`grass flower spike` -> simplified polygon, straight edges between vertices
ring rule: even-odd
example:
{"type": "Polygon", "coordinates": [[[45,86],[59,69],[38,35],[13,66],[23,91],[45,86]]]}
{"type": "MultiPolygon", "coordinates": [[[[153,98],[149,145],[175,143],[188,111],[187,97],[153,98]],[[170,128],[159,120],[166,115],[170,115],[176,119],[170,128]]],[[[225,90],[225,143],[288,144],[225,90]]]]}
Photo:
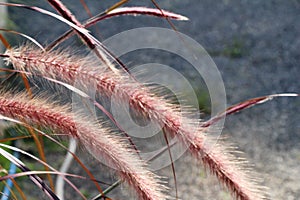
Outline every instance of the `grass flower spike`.
{"type": "MultiPolygon", "coordinates": [[[[105,94],[109,97],[113,95],[118,97],[120,105],[128,103],[136,112],[144,114],[161,125],[170,135],[178,137],[182,144],[187,146],[191,154],[196,158],[203,161],[203,163],[233,194],[238,199],[248,200],[253,199],[266,199],[266,194],[265,188],[259,185],[255,175],[249,169],[243,159],[237,158],[232,150],[225,144],[210,145],[214,140],[207,132],[207,128],[201,127],[201,123],[182,114],[175,105],[167,102],[164,98],[156,96],[150,92],[150,89],[139,83],[138,83],[129,76],[120,72],[116,74],[108,70],[101,70],[101,67],[90,61],[91,58],[76,57],[72,56],[66,52],[57,52],[59,51],[45,52],[28,46],[24,46],[18,49],[13,49],[6,52],[8,62],[13,64],[16,69],[28,71],[32,73],[61,80],[71,84],[77,79],[84,83],[94,83],[97,87],[97,91],[101,94],[105,94]]],[[[84,137],[84,141],[88,141],[92,138],[85,138],[86,134],[79,137],[84,137]]]]}
{"type": "Polygon", "coordinates": [[[78,114],[74,114],[70,112],[70,108],[66,106],[60,106],[39,98],[34,97],[33,99],[29,98],[24,94],[18,94],[14,95],[3,92],[0,92],[0,114],[4,116],[9,117],[32,124],[48,127],[59,133],[66,134],[79,140],[91,153],[94,157],[101,161],[105,161],[110,166],[117,170],[117,172],[123,180],[127,182],[137,193],[141,199],[150,200],[158,200],[167,198],[163,191],[167,189],[159,183],[158,178],[153,173],[146,169],[146,165],[137,157],[136,152],[125,143],[123,139],[117,136],[109,130],[103,127],[97,122],[91,122],[91,119],[84,119],[78,114]]]}

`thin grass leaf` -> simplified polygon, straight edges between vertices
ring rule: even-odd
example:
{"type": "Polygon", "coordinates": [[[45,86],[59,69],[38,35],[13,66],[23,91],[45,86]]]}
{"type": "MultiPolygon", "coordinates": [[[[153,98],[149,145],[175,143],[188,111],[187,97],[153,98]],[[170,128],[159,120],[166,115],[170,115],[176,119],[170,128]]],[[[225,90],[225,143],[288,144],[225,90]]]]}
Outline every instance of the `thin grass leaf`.
{"type": "Polygon", "coordinates": [[[146,15],[160,17],[165,18],[169,18],[174,20],[185,21],[189,20],[188,18],[182,15],[171,12],[165,10],[152,8],[142,7],[119,7],[121,8],[117,8],[108,12],[107,13],[107,17],[117,16],[122,15],[135,15],[133,16],[140,15],[146,15]]]}
{"type": "MultiPolygon", "coordinates": [[[[76,151],[77,146],[77,142],[74,138],[70,138],[72,139],[69,139],[69,144],[68,151],[64,159],[64,161],[62,165],[59,170],[61,174],[62,173],[67,173],[67,172],[71,166],[72,160],[73,160],[73,156],[71,155],[74,155],[76,151]],[[72,153],[69,153],[70,152],[72,153]]],[[[64,199],[64,193],[65,189],[64,187],[65,181],[63,177],[64,176],[58,176],[56,180],[55,189],[57,195],[62,199],[64,199]]]]}
{"type": "MultiPolygon", "coordinates": [[[[70,30],[68,31],[61,36],[50,44],[48,45],[47,50],[51,50],[52,49],[63,41],[67,39],[72,35],[73,35],[73,30],[70,30]]],[[[98,17],[100,17],[104,15],[108,12],[130,1],[128,0],[122,0],[118,2],[114,4],[114,5],[94,17],[100,16],[98,17]]],[[[87,28],[86,25],[85,28],[87,28]]]]}
{"type": "Polygon", "coordinates": [[[105,190],[104,190],[102,194],[99,194],[91,199],[92,200],[99,200],[104,198],[105,199],[107,194],[108,194],[112,191],[122,183],[122,180],[119,180],[117,181],[111,185],[105,190]]]}
{"type": "MultiPolygon", "coordinates": [[[[107,57],[108,56],[112,58],[114,57],[104,48],[104,47],[101,42],[91,35],[87,33],[84,33],[80,31],[73,27],[74,29],[87,46],[92,50],[103,63],[113,71],[117,71],[116,70],[107,57]],[[96,48],[98,46],[101,48],[96,48]]],[[[84,27],[76,18],[66,6],[59,0],[48,0],[49,3],[66,19],[70,22],[79,27],[86,30],[87,31],[84,27]]]]}
{"type": "Polygon", "coordinates": [[[140,15],[146,15],[159,17],[166,18],[170,18],[176,20],[180,20],[184,21],[189,19],[188,18],[184,16],[167,11],[163,10],[156,9],[152,8],[140,7],[121,7],[113,10],[105,13],[106,14],[99,14],[92,18],[88,20],[84,23],[84,27],[89,27],[95,24],[100,21],[117,16],[126,15],[131,15],[135,16],[140,15]]]}
{"type": "MultiPolygon", "coordinates": [[[[109,68],[110,64],[108,63],[107,62],[106,58],[101,58],[100,52],[96,49],[95,48],[95,46],[99,46],[99,49],[104,47],[103,46],[102,43],[97,40],[96,38],[89,34],[89,31],[84,28],[80,27],[68,20],[63,17],[51,12],[41,8],[34,6],[30,6],[22,4],[5,3],[1,3],[0,1],[0,5],[4,6],[8,6],[15,7],[23,8],[38,12],[42,14],[47,15],[56,19],[64,23],[65,23],[76,30],[76,31],[80,33],[80,35],[84,36],[88,42],[89,46],[93,51],[94,48],[96,54],[100,59],[106,63],[109,68]]],[[[103,52],[107,53],[106,51],[103,52]]]]}
{"type": "Polygon", "coordinates": [[[6,182],[7,181],[3,181],[3,183],[5,187],[6,189],[7,187],[8,192],[4,191],[5,192],[0,192],[0,193],[2,196],[1,195],[1,200],[5,200],[9,199],[11,193],[11,195],[12,195],[15,200],[16,198],[16,197],[12,190],[6,182]]]}
{"type": "MultiPolygon", "coordinates": [[[[45,174],[56,175],[64,177],[70,177],[84,180],[85,181],[89,180],[86,177],[80,176],[76,174],[64,173],[56,171],[24,171],[26,172],[21,172],[0,177],[0,181],[6,180],[9,179],[13,179],[25,176],[36,175],[43,175],[45,174]]],[[[83,195],[82,197],[85,199],[86,199],[83,195]]],[[[103,182],[99,181],[97,181],[101,183],[103,182]]],[[[106,185],[108,184],[106,183],[105,183],[106,185]]]]}
{"type": "Polygon", "coordinates": [[[11,48],[10,44],[9,43],[1,33],[0,34],[0,39],[2,43],[7,49],[11,48]]]}
{"type": "MultiPolygon", "coordinates": [[[[36,175],[42,175],[47,174],[60,176],[65,177],[70,177],[83,180],[85,181],[90,180],[86,177],[84,177],[76,174],[64,173],[56,171],[27,171],[25,172],[21,172],[0,177],[0,181],[3,181],[9,179],[13,179],[25,176],[36,175]]],[[[107,185],[109,185],[110,184],[97,180],[92,180],[107,185]]],[[[83,195],[82,197],[85,199],[86,199],[83,195]]]]}
{"type": "Polygon", "coordinates": [[[6,3],[1,2],[0,5],[5,6],[16,7],[23,8],[37,12],[41,13],[42,14],[47,15],[56,19],[70,26],[79,32],[83,34],[85,34],[89,35],[88,30],[85,29],[78,26],[71,22],[67,20],[63,17],[51,12],[41,8],[34,6],[30,6],[22,4],[6,3]]]}
{"type": "MultiPolygon", "coordinates": [[[[167,11],[163,10],[156,9],[143,7],[122,7],[120,8],[108,9],[108,10],[97,15],[87,20],[83,25],[86,28],[90,27],[103,20],[118,16],[125,15],[134,15],[132,16],[143,15],[155,16],[157,17],[170,18],[176,20],[188,20],[188,18],[184,16],[167,11]]],[[[52,43],[48,45],[47,49],[49,50],[53,48],[60,43],[65,40],[72,36],[74,34],[73,30],[69,30],[52,43]]]]}
{"type": "Polygon", "coordinates": [[[234,105],[227,108],[226,111],[223,112],[207,121],[202,124],[202,127],[208,127],[214,124],[223,118],[229,115],[234,114],[243,110],[259,104],[261,104],[274,99],[274,98],[281,97],[298,97],[299,95],[300,94],[292,93],[284,93],[280,94],[275,94],[249,99],[240,103],[234,105]]]}
{"type": "Polygon", "coordinates": [[[52,3],[51,5],[55,7],[64,17],[60,16],[56,14],[41,8],[34,6],[30,6],[22,4],[4,3],[0,3],[0,5],[7,6],[18,7],[27,9],[41,13],[52,17],[65,23],[70,26],[74,29],[79,33],[90,48],[105,65],[110,68],[113,72],[117,72],[116,68],[111,63],[110,59],[117,62],[127,73],[128,71],[124,64],[119,61],[121,60],[116,59],[114,55],[106,49],[104,45],[93,36],[90,34],[88,30],[81,26],[81,25],[72,14],[60,1],[56,0],[50,0],[48,1],[52,3]],[[66,17],[67,19],[63,18],[66,17]]]}
{"type": "Polygon", "coordinates": [[[105,13],[109,12],[125,4],[126,3],[127,3],[131,0],[120,0],[120,1],[116,3],[112,6],[107,9],[106,9],[105,13]]]}
{"type": "MultiPolygon", "coordinates": [[[[34,130],[30,127],[26,127],[26,128],[32,137],[34,141],[38,151],[39,156],[40,156],[42,161],[45,163],[47,162],[46,156],[45,154],[44,147],[43,143],[42,138],[40,138],[34,130]]],[[[48,179],[51,190],[54,191],[54,184],[51,176],[49,175],[47,175],[47,179],[48,179]]],[[[27,90],[29,95],[32,96],[32,94],[31,90],[27,90]]],[[[45,169],[45,170],[49,170],[49,169],[47,165],[44,165],[45,169]]],[[[26,78],[25,75],[24,78],[26,78]]]]}
{"type": "MultiPolygon", "coordinates": [[[[2,31],[15,34],[18,35],[19,35],[27,39],[33,43],[40,48],[40,49],[45,50],[44,48],[38,41],[31,37],[23,33],[17,31],[11,30],[0,28],[0,31],[2,31]]],[[[1,39],[2,35],[0,33],[0,38],[2,42],[7,49],[9,49],[12,47],[8,44],[8,40],[7,42],[3,37],[4,40],[1,39]]]]}
{"type": "MultiPolygon", "coordinates": [[[[52,7],[57,10],[57,12],[61,14],[61,16],[65,18],[68,21],[74,24],[78,27],[84,28],[83,27],[81,24],[71,12],[61,1],[57,0],[47,0],[52,7]]],[[[84,33],[81,32],[76,29],[75,29],[78,34],[91,50],[95,49],[96,45],[94,41],[88,36],[84,33]]]]}
{"type": "MultiPolygon", "coordinates": [[[[52,191],[47,185],[41,178],[34,174],[30,174],[29,177],[32,181],[34,183],[51,199],[55,200],[59,200],[59,199],[52,191]]],[[[11,162],[15,164],[21,171],[26,172],[30,172],[31,170],[27,167],[26,166],[22,161],[15,157],[11,154],[4,150],[5,149],[0,148],[0,154],[10,161],[11,162]]]]}
{"type": "MultiPolygon", "coordinates": [[[[175,26],[171,21],[169,18],[170,17],[165,17],[165,18],[171,27],[175,32],[178,32],[175,26]]],[[[151,0],[151,1],[155,7],[159,10],[160,10],[160,11],[163,15],[163,11],[155,0],[151,0]]],[[[181,38],[180,34],[178,34],[179,36],[179,38],[181,38]]]]}
{"type": "Polygon", "coordinates": [[[0,194],[2,194],[1,200],[8,200],[10,196],[11,194],[13,199],[17,199],[15,194],[13,190],[12,189],[12,188],[9,183],[10,180],[12,182],[13,179],[8,179],[7,182],[5,180],[1,182],[5,183],[4,184],[5,188],[0,194]]]}
{"type": "Polygon", "coordinates": [[[178,190],[177,183],[176,172],[174,163],[171,151],[171,149],[168,139],[167,135],[167,131],[164,130],[164,128],[162,129],[164,138],[167,145],[168,152],[171,164],[171,166],[174,182],[175,188],[176,200],[178,200],[178,190]]]}
{"type": "Polygon", "coordinates": [[[18,192],[21,198],[21,199],[26,200],[26,197],[24,193],[18,184],[13,178],[12,181],[14,185],[14,186],[18,192]]]}
{"type": "Polygon", "coordinates": [[[85,1],[86,0],[80,0],[80,2],[82,5],[84,9],[89,16],[90,17],[92,17],[92,14],[85,1]]]}
{"type": "MultiPolygon", "coordinates": [[[[0,200],[8,200],[8,198],[7,197],[11,196],[9,195],[15,196],[13,192],[12,193],[13,183],[12,179],[8,179],[3,190],[4,195],[8,195],[5,197],[1,197],[3,198],[0,200]]],[[[17,169],[17,167],[14,163],[10,162],[10,164],[9,169],[7,175],[16,173],[17,169]]],[[[19,158],[19,153],[15,151],[13,151],[13,156],[16,156],[14,157],[19,158]]],[[[12,142],[12,145],[16,145],[16,142],[12,142]]]]}
{"type": "MultiPolygon", "coordinates": [[[[50,169],[54,171],[55,173],[59,174],[60,172],[58,171],[43,160],[38,158],[31,154],[16,147],[11,146],[3,144],[0,143],[0,146],[7,148],[20,153],[25,155],[37,161],[42,164],[42,165],[46,167],[46,169],[50,169]]],[[[67,179],[63,176],[63,179],[78,193],[81,197],[85,198],[85,197],[80,191],[71,181],[67,179]]],[[[51,173],[46,174],[49,176],[50,174],[51,173]]],[[[1,180],[2,176],[0,179],[1,180]]]]}
{"type": "MultiPolygon", "coordinates": [[[[85,1],[86,0],[80,0],[80,2],[82,5],[84,9],[90,18],[93,17],[91,10],[90,10],[85,1]]],[[[100,35],[100,30],[97,26],[96,29],[96,35],[100,36],[101,34],[100,35]]]]}

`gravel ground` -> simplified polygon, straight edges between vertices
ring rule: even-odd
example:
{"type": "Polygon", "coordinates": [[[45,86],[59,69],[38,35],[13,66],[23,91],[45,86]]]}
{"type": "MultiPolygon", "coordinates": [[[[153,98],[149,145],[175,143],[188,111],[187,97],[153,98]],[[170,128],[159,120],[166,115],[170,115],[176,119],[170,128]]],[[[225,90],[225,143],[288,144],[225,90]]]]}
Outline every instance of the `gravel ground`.
{"type": "MultiPolygon", "coordinates": [[[[168,0],[159,2],[160,7],[189,17],[191,21],[183,22],[173,22],[178,30],[194,39],[199,43],[209,52],[221,73],[225,84],[228,106],[252,97],[276,93],[289,92],[300,93],[299,72],[300,50],[300,27],[299,23],[300,15],[300,1],[296,0],[285,1],[279,0],[268,0],[264,1],[256,0],[229,0],[217,1],[205,0],[199,1],[193,0],[187,1],[168,0]]],[[[245,157],[253,164],[256,171],[260,173],[265,185],[270,188],[271,199],[299,199],[300,195],[299,167],[300,159],[300,151],[299,98],[281,98],[252,108],[227,118],[223,134],[228,136],[228,140],[233,142],[245,153],[245,157]]],[[[215,179],[205,174],[200,164],[196,164],[189,156],[183,156],[175,163],[178,185],[179,196],[183,199],[231,199],[230,195],[220,187],[215,179]]],[[[9,10],[15,27],[43,42],[50,41],[65,30],[66,26],[60,24],[48,17],[14,8],[9,10]]],[[[101,34],[101,38],[106,38],[112,35],[128,29],[147,26],[170,27],[166,20],[146,17],[123,17],[105,21],[98,25],[98,30],[101,34]]],[[[110,6],[112,1],[87,1],[92,13],[96,13],[110,6]]],[[[70,1],[64,1],[81,20],[88,18],[79,5],[70,1]]],[[[132,65],[153,60],[153,54],[131,57],[132,65]]],[[[102,169],[88,158],[88,166],[96,172],[102,169]]],[[[150,1],[132,1],[130,5],[145,5],[152,6],[150,1]]],[[[167,177],[172,177],[170,168],[165,168],[159,172],[167,177]]],[[[42,1],[24,1],[38,6],[42,1]]],[[[170,59],[170,65],[178,65],[175,59],[170,59]]],[[[154,57],[158,63],[164,58],[154,57]]],[[[104,172],[106,180],[112,179],[104,172]]],[[[182,72],[188,74],[184,69],[179,67],[182,72]]],[[[73,168],[73,172],[78,172],[78,168],[73,168]]],[[[120,197],[116,191],[113,196],[120,197]]],[[[171,178],[169,183],[173,184],[173,179],[171,178]]],[[[121,189],[120,194],[127,190],[121,189]]],[[[76,41],[71,44],[77,45],[76,41]]],[[[103,173],[99,173],[100,178],[103,173]]]]}

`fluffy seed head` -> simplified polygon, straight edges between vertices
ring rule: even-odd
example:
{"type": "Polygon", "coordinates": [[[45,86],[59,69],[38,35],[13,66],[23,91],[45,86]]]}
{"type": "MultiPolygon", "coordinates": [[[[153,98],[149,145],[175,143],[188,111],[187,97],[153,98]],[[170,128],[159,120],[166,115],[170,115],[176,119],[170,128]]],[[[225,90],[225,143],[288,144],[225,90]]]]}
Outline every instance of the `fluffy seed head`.
{"type": "Polygon", "coordinates": [[[116,95],[121,103],[129,103],[132,108],[137,112],[147,115],[150,119],[159,123],[170,134],[178,137],[182,144],[187,146],[193,156],[202,161],[207,168],[232,192],[237,199],[262,199],[266,198],[265,188],[259,185],[257,180],[246,165],[244,161],[240,161],[224,144],[215,146],[209,145],[214,141],[207,131],[209,128],[204,128],[196,121],[185,116],[184,117],[177,107],[165,101],[165,99],[152,94],[148,88],[132,79],[128,76],[120,73],[116,74],[109,71],[103,71],[99,74],[99,66],[95,66],[88,58],[73,58],[68,54],[56,52],[49,52],[45,53],[30,47],[23,47],[6,52],[9,57],[7,60],[13,64],[15,68],[29,71],[33,73],[37,72],[45,76],[50,76],[53,78],[62,79],[67,82],[72,83],[75,77],[83,82],[94,82],[97,86],[98,92],[109,96],[116,95]]]}
{"type": "Polygon", "coordinates": [[[71,113],[69,106],[60,106],[36,97],[32,99],[28,98],[25,94],[18,94],[14,95],[3,92],[0,92],[0,114],[4,116],[13,118],[28,123],[49,127],[59,133],[66,134],[77,139],[89,150],[92,155],[100,161],[105,161],[110,166],[117,170],[121,178],[127,182],[137,193],[141,199],[152,200],[167,199],[167,197],[162,191],[166,191],[166,187],[160,184],[158,177],[148,170],[146,168],[146,164],[138,158],[136,154],[124,141],[124,140],[106,128],[104,128],[97,122],[91,122],[91,120],[83,118],[78,114],[71,113]]]}

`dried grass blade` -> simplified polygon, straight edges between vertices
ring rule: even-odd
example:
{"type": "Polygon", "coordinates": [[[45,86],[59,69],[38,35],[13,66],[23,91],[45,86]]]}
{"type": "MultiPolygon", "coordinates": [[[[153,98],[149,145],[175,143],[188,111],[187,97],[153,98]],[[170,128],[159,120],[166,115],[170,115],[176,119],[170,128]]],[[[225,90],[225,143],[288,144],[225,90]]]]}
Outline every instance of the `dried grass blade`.
{"type": "Polygon", "coordinates": [[[221,113],[218,115],[203,123],[202,126],[203,127],[208,127],[217,122],[223,118],[229,115],[234,114],[243,110],[259,104],[261,104],[274,99],[274,98],[281,97],[298,97],[299,95],[300,94],[292,93],[283,93],[281,94],[274,94],[260,97],[252,98],[234,105],[227,108],[225,112],[221,113]]]}
{"type": "MultiPolygon", "coordinates": [[[[55,200],[59,200],[59,199],[52,191],[42,179],[34,174],[30,174],[29,177],[49,198],[55,200]]],[[[5,149],[0,148],[0,154],[10,161],[11,162],[15,164],[21,171],[26,172],[30,172],[31,170],[27,167],[26,166],[22,161],[15,157],[11,154],[4,150],[5,149]]]]}
{"type": "MultiPolygon", "coordinates": [[[[36,40],[33,38],[23,33],[17,31],[11,30],[0,28],[0,31],[2,31],[15,34],[18,35],[19,35],[29,40],[41,49],[44,50],[45,50],[43,46],[36,40]]],[[[10,49],[11,47],[8,42],[9,41],[5,40],[5,38],[2,38],[2,36],[0,33],[0,39],[4,45],[7,49],[10,49]],[[5,41],[1,40],[4,39],[4,40],[5,41]]]]}
{"type": "MultiPolygon", "coordinates": [[[[11,146],[3,144],[0,144],[0,146],[10,149],[16,152],[18,152],[27,156],[37,161],[43,165],[47,170],[45,171],[49,172],[49,169],[53,170],[55,173],[59,174],[60,172],[58,171],[47,163],[47,162],[42,159],[40,159],[29,153],[18,148],[11,146]]],[[[64,177],[62,178],[78,193],[81,197],[85,198],[83,194],[80,191],[71,181],[64,177]]],[[[50,176],[50,173],[46,173],[47,176],[50,176]]],[[[28,127],[32,128],[30,126],[26,126],[24,127],[28,127]]],[[[42,135],[46,135],[44,132],[42,135]]],[[[16,122],[17,122],[17,120],[13,120],[16,122]]],[[[2,176],[0,179],[1,180],[2,176]]],[[[1,114],[0,116],[1,118],[1,114]]]]}

